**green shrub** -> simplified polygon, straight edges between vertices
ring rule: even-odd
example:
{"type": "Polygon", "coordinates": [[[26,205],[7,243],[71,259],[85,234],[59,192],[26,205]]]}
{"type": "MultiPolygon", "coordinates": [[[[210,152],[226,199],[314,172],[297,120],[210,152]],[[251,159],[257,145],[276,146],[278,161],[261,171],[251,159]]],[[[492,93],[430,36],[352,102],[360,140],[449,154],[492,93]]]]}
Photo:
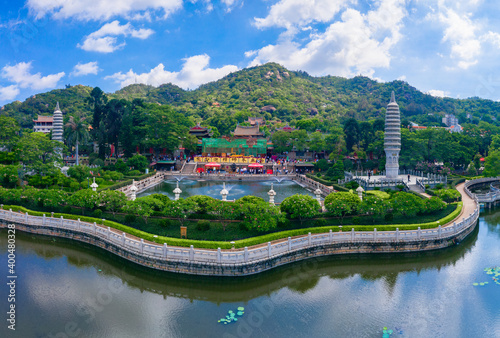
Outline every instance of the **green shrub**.
{"type": "Polygon", "coordinates": [[[104,212],[100,209],[97,209],[93,211],[93,216],[97,218],[101,218],[103,213],[104,212]]]}
{"type": "Polygon", "coordinates": [[[325,226],[327,225],[327,221],[323,218],[318,218],[320,219],[316,219],[314,223],[314,226],[319,227],[325,226]]]}
{"type": "Polygon", "coordinates": [[[138,170],[133,170],[127,173],[129,174],[126,175],[131,176],[137,176],[141,175],[141,172],[138,170]]]}
{"type": "Polygon", "coordinates": [[[196,230],[204,232],[208,231],[210,228],[210,222],[205,220],[201,220],[197,222],[196,226],[196,230]]]}
{"type": "Polygon", "coordinates": [[[351,222],[352,220],[352,224],[356,225],[360,224],[360,218],[358,216],[354,216],[353,218],[352,216],[351,222]]]}
{"type": "Polygon", "coordinates": [[[394,216],[393,213],[386,213],[384,217],[385,221],[389,222],[393,220],[394,216]]]}
{"type": "Polygon", "coordinates": [[[434,188],[439,190],[440,189],[441,189],[445,186],[441,183],[437,184],[436,184],[434,188]]]}
{"type": "Polygon", "coordinates": [[[67,213],[68,214],[72,212],[72,208],[69,206],[64,206],[62,210],[63,210],[63,213],[67,213]]]}
{"type": "Polygon", "coordinates": [[[137,220],[136,219],[137,216],[133,214],[127,214],[125,217],[125,222],[128,223],[133,223],[137,220]]]}
{"type": "Polygon", "coordinates": [[[173,221],[172,223],[172,220],[168,219],[162,219],[160,223],[160,225],[164,227],[168,227],[172,225],[173,221]]]}
{"type": "Polygon", "coordinates": [[[346,188],[349,189],[355,190],[356,189],[360,186],[359,185],[356,181],[349,181],[351,182],[347,182],[345,185],[346,188]]]}
{"type": "Polygon", "coordinates": [[[374,191],[375,190],[379,191],[380,189],[380,187],[374,187],[374,191]]]}

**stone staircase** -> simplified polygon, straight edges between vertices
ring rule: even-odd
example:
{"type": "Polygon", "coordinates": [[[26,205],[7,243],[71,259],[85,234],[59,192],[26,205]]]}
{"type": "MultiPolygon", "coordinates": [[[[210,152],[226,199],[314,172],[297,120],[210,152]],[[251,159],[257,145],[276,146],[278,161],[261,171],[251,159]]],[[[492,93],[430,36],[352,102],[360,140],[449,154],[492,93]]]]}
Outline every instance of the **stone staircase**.
{"type": "Polygon", "coordinates": [[[186,163],[183,168],[181,172],[181,174],[191,174],[195,173],[196,166],[197,164],[193,162],[189,163],[186,163]]]}

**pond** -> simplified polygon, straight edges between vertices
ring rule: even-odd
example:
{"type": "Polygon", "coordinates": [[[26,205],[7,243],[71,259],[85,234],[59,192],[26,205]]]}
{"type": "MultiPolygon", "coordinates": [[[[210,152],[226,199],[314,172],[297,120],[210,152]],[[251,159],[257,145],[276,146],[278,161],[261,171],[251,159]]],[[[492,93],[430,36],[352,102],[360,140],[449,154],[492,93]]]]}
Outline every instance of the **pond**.
{"type": "Polygon", "coordinates": [[[6,328],[7,296],[7,232],[0,231],[0,266],[5,280],[0,287],[1,312],[4,318],[0,327],[0,337],[375,337],[383,337],[383,327],[387,328],[386,337],[500,337],[500,286],[496,280],[500,271],[489,269],[500,266],[500,211],[481,214],[478,228],[460,245],[439,251],[405,254],[342,255],[308,260],[284,266],[255,276],[239,278],[212,278],[155,272],[135,265],[97,248],[71,241],[18,233],[16,239],[17,289],[17,328],[14,334],[6,328]]]}
{"type": "MultiPolygon", "coordinates": [[[[297,194],[303,194],[315,197],[313,193],[294,182],[290,180],[282,180],[281,178],[276,180],[258,181],[230,181],[226,182],[226,188],[229,192],[227,199],[230,200],[237,199],[247,195],[251,195],[260,197],[267,201],[269,200],[268,192],[271,188],[271,183],[276,193],[275,202],[280,203],[287,197],[297,194]]],[[[179,183],[179,187],[182,191],[181,198],[197,195],[206,195],[217,199],[221,199],[220,191],[223,189],[223,182],[219,181],[203,180],[197,180],[181,179],[179,183]]],[[[156,186],[149,189],[137,195],[139,197],[145,196],[156,193],[166,194],[169,198],[174,199],[173,191],[176,187],[177,179],[169,179],[156,186]]]]}

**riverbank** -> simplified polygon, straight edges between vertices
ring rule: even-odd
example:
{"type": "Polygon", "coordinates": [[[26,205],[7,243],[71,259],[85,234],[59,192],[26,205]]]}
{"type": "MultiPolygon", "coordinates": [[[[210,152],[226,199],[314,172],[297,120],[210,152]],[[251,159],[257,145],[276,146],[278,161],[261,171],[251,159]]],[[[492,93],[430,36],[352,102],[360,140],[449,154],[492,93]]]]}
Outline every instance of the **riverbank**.
{"type": "Polygon", "coordinates": [[[1,227],[5,227],[9,224],[15,224],[17,230],[37,234],[69,238],[97,246],[138,264],[161,270],[192,274],[220,276],[241,276],[253,274],[270,269],[274,267],[312,257],[349,253],[384,253],[434,250],[457,244],[473,231],[479,214],[479,210],[475,201],[464,190],[463,184],[456,187],[462,195],[463,205],[460,215],[451,222],[433,229],[382,231],[368,231],[330,232],[321,234],[292,237],[249,247],[243,249],[217,250],[187,248],[162,245],[138,239],[112,228],[86,222],[45,217],[24,215],[3,210],[0,211],[1,227]]]}

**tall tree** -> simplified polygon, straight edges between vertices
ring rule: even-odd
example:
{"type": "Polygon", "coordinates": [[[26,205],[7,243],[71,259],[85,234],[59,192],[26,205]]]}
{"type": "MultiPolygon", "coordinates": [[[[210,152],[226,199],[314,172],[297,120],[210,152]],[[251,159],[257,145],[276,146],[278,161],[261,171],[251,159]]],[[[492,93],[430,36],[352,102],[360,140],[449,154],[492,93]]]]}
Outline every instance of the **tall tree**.
{"type": "Polygon", "coordinates": [[[69,145],[75,145],[76,159],[76,165],[79,165],[79,147],[80,141],[84,143],[88,141],[89,137],[88,126],[84,119],[82,119],[78,116],[75,117],[70,115],[69,120],[65,125],[66,138],[69,145]]]}
{"type": "Polygon", "coordinates": [[[56,172],[58,166],[62,166],[61,148],[62,144],[60,142],[52,140],[46,134],[35,132],[36,133],[25,134],[22,136],[17,145],[17,150],[19,158],[22,162],[26,169],[42,176],[56,172]]]}
{"type": "Polygon", "coordinates": [[[348,152],[352,151],[352,147],[359,142],[360,138],[360,128],[358,123],[356,119],[352,118],[350,118],[345,122],[344,126],[344,130],[347,150],[348,152]]]}
{"type": "Polygon", "coordinates": [[[109,101],[106,105],[104,109],[105,113],[103,120],[106,128],[107,140],[109,144],[113,144],[115,147],[115,156],[118,156],[118,142],[121,128],[122,124],[122,120],[124,115],[128,114],[131,108],[130,102],[124,99],[118,100],[114,99],[109,101]]]}
{"type": "Polygon", "coordinates": [[[86,102],[93,111],[92,129],[92,133],[94,140],[98,142],[99,150],[99,158],[104,159],[106,152],[106,145],[105,128],[101,128],[101,122],[103,122],[105,112],[104,108],[108,100],[105,94],[99,87],[95,87],[90,94],[90,96],[86,98],[86,102]]]}
{"type": "Polygon", "coordinates": [[[5,147],[7,151],[11,151],[13,147],[16,143],[19,137],[18,135],[20,128],[18,124],[14,118],[4,116],[0,116],[0,148],[5,147]]]}

